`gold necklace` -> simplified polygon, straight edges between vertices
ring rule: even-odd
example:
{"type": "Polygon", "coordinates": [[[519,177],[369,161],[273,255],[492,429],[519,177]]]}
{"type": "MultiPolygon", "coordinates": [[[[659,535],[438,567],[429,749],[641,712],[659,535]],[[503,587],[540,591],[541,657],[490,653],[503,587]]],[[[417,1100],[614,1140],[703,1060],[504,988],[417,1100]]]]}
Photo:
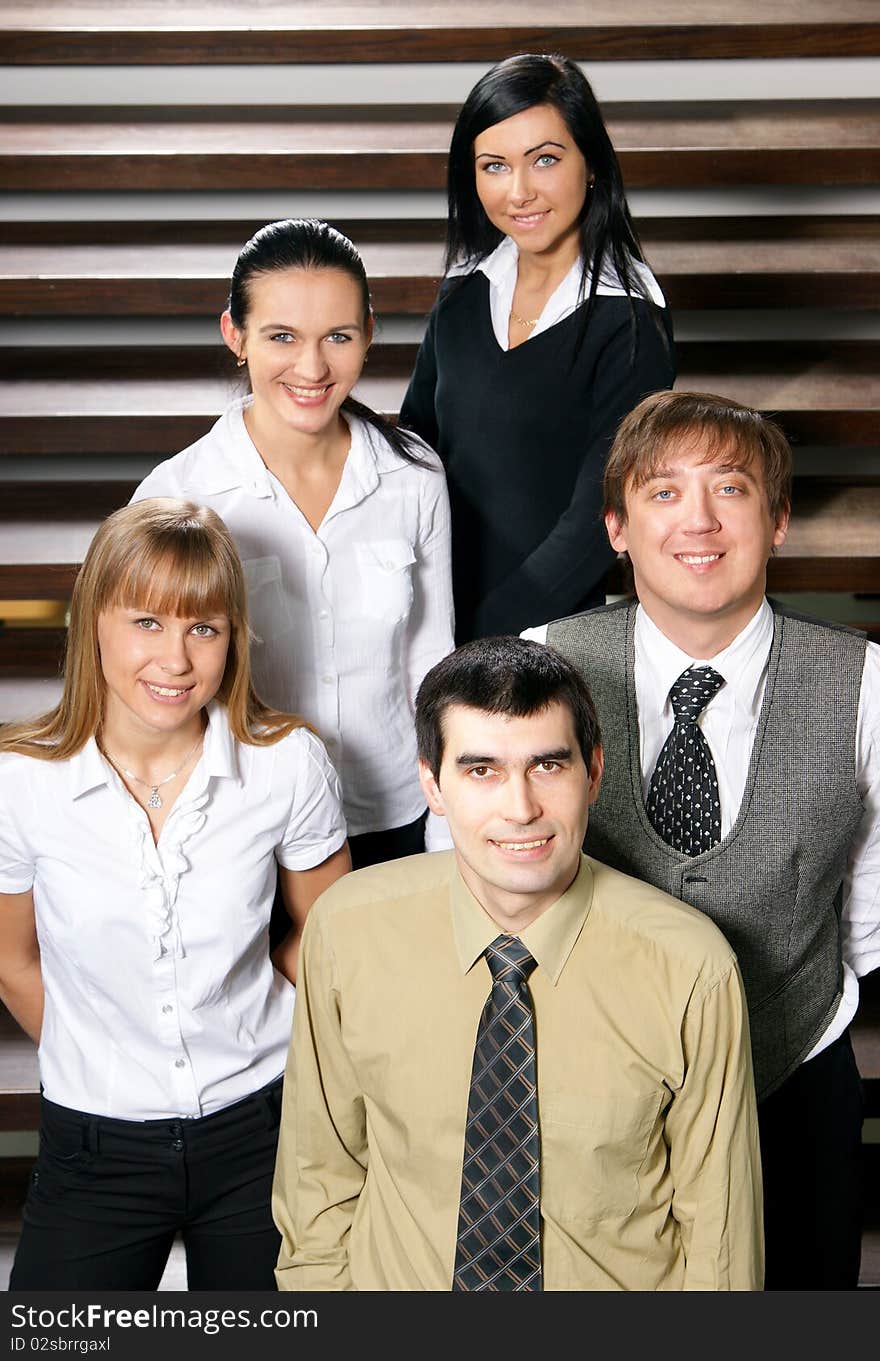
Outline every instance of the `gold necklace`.
{"type": "Polygon", "coordinates": [[[195,744],[178,767],[168,775],[158,782],[146,781],[126,768],[104,748],[104,753],[112,765],[127,778],[151,790],[146,806],[151,809],[157,810],[162,808],[163,802],[158,792],[159,788],[168,783],[183,771],[202,742],[205,733],[201,733],[195,744]]]}
{"type": "Polygon", "coordinates": [[[539,319],[530,320],[520,317],[516,312],[511,309],[510,316],[511,320],[516,324],[530,328],[536,325],[539,319]]]}

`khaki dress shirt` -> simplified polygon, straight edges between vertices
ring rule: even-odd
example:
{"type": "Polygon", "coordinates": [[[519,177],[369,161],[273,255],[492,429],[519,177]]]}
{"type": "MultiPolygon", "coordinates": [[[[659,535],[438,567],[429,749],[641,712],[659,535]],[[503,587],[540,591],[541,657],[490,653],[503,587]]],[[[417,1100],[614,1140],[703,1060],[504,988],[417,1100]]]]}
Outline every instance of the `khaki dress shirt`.
{"type": "MultiPolygon", "coordinates": [[[[536,1021],[544,1288],[548,1290],[760,1290],[763,1268],[760,1161],[746,1010],[736,957],[711,920],[659,891],[584,856],[575,883],[520,936],[539,964],[529,979],[536,1021]]],[[[318,900],[306,924],[273,1196],[273,1211],[283,1239],[276,1275],[281,1290],[451,1290],[468,1096],[477,1025],[492,982],[483,952],[500,930],[464,886],[450,851],[388,863],[346,876],[318,900]]]]}

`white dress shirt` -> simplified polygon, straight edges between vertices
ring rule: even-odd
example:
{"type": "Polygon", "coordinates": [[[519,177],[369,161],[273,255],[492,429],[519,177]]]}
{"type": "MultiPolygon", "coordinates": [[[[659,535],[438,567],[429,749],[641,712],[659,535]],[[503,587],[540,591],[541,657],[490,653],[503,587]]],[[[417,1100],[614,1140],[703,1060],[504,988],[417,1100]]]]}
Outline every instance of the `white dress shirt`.
{"type": "Polygon", "coordinates": [[[420,452],[430,468],[403,461],[371,426],[350,417],[351,447],[336,494],[316,532],[262,460],[246,429],[243,413],[251,397],[234,403],[202,439],[155,469],[136,490],[134,500],[155,496],[181,496],[212,507],[228,525],[244,562],[253,632],[252,660],[256,690],[269,705],[306,716],[320,734],[341,777],[348,831],[352,835],[407,825],[426,808],[418,783],[413,713],[415,693],[427,670],[454,648],[449,509],[444,472],[435,454],[422,444],[420,452]]]}
{"type": "Polygon", "coordinates": [[[268,959],[268,928],[276,878],[274,860],[291,870],[314,868],[345,843],[338,778],[320,742],[303,727],[270,746],[241,745],[231,737],[223,705],[210,704],[202,756],[171,809],[155,844],[147,816],[91,739],[79,753],[63,761],[44,761],[13,753],[0,754],[0,893],[33,892],[46,1002],[38,1057],[45,1097],[61,1106],[128,1120],[204,1116],[241,1099],[277,1078],[284,1068],[296,991],[268,959]]]}
{"type": "MultiPolygon", "coordinates": [[[[490,312],[493,329],[500,348],[505,351],[509,348],[509,323],[517,280],[519,250],[511,237],[504,237],[499,246],[475,267],[488,278],[490,289],[490,312]]],[[[534,327],[529,329],[529,340],[547,330],[572,312],[584,299],[585,293],[581,291],[582,262],[578,259],[548,299],[534,327]]],[[[665,298],[650,269],[642,262],[631,260],[632,269],[642,282],[651,301],[665,308],[665,298]]],[[[605,265],[597,288],[597,295],[626,297],[626,293],[613,266],[605,265]]],[[[450,277],[472,271],[474,267],[468,263],[451,268],[450,277]]],[[[589,291],[590,275],[585,279],[585,289],[589,291]]]]}
{"type": "MultiPolygon", "coordinates": [[[[766,598],[754,617],[728,647],[712,658],[691,658],[668,639],[639,605],[634,630],[635,676],[643,789],[646,796],[657,757],[675,722],[669,692],[674,680],[691,665],[710,664],[725,680],[698,720],[715,762],[719,785],[722,838],[729,833],[738,815],[745,788],[765,688],[773,631],[773,614],[766,598]]],[[[866,810],[850,848],[844,881],[841,926],[845,990],[836,1014],[807,1059],[823,1050],[846,1029],[858,1007],[858,979],[880,965],[880,646],[868,642],[858,706],[855,761],[856,781],[866,810]]],[[[522,636],[545,644],[548,625],[523,631],[522,636]]]]}

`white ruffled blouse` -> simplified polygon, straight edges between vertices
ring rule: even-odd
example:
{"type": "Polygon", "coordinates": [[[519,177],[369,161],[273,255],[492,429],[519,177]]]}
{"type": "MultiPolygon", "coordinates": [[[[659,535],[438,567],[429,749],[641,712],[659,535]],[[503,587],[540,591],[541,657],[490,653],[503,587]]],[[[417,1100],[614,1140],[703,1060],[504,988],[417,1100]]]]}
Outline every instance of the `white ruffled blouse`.
{"type": "Polygon", "coordinates": [[[92,740],[72,759],[57,762],[0,754],[0,894],[33,891],[46,997],[39,1067],[46,1098],[70,1108],[132,1120],[206,1115],[242,1098],[276,1078],[284,1068],[296,990],[270,965],[268,927],[276,880],[275,860],[295,871],[317,866],[345,842],[339,780],[320,741],[307,729],[298,729],[275,745],[260,747],[236,743],[230,734],[223,706],[212,703],[201,757],[154,842],[147,817],[92,740]]]}

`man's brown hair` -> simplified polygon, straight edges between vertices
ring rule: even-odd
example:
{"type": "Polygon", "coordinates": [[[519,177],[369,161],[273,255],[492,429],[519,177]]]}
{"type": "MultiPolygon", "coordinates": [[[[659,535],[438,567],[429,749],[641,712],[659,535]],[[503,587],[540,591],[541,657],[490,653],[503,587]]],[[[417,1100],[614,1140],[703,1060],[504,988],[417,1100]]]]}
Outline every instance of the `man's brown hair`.
{"type": "Polygon", "coordinates": [[[790,509],[793,458],[790,446],[780,427],[769,418],[726,397],[708,393],[662,391],[647,396],[623,419],[613,443],[604,476],[604,510],[617,516],[621,523],[626,522],[626,491],[643,485],[662,469],[672,444],[685,440],[701,445],[706,463],[720,456],[729,456],[732,465],[747,469],[756,463],[762,472],[771,515],[775,522],[790,509]]]}

